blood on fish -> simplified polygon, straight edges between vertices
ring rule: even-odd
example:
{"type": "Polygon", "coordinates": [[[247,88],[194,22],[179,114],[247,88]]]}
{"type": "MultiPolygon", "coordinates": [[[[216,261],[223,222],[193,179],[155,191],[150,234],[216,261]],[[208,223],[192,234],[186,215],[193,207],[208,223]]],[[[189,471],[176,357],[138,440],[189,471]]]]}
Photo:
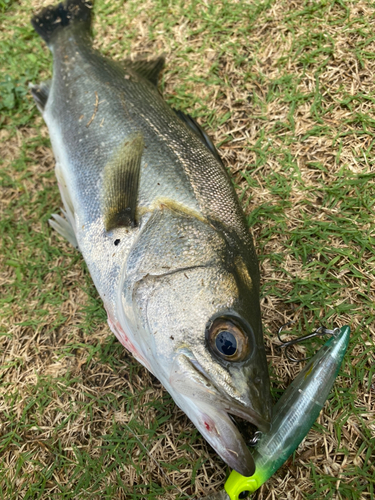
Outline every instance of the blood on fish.
{"type": "Polygon", "coordinates": [[[108,316],[107,320],[110,328],[117,338],[126,349],[141,363],[150,371],[152,372],[150,365],[136,348],[125,333],[118,321],[113,321],[108,312],[107,307],[106,309],[108,316]]]}
{"type": "Polygon", "coordinates": [[[204,422],[204,424],[207,430],[210,431],[211,430],[210,425],[206,422],[204,422]]]}

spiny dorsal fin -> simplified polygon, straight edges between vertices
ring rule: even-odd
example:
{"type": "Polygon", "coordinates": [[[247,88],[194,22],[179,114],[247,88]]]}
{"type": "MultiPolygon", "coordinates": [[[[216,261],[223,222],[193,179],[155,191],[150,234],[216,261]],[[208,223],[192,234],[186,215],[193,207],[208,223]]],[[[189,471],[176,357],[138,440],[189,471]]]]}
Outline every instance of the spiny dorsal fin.
{"type": "Polygon", "coordinates": [[[103,183],[102,204],[104,212],[104,222],[106,230],[109,231],[115,228],[129,226],[133,227],[136,225],[135,214],[138,192],[141,162],[144,145],[143,137],[139,132],[125,141],[104,168],[103,175],[103,183]]]}
{"type": "Polygon", "coordinates": [[[157,86],[159,75],[164,67],[165,61],[165,56],[161,56],[157,58],[152,60],[141,59],[133,61],[129,59],[124,61],[125,67],[131,68],[135,71],[140,75],[147,79],[156,86],[157,86]]]}
{"type": "Polygon", "coordinates": [[[49,81],[51,80],[40,83],[39,85],[30,85],[29,87],[31,91],[33,97],[37,105],[40,112],[43,112],[48,99],[49,91],[50,91],[51,81],[49,81]]]}
{"type": "Polygon", "coordinates": [[[174,110],[178,117],[194,132],[201,141],[211,152],[216,159],[223,165],[222,161],[218,152],[211,140],[203,129],[198,123],[195,119],[179,110],[174,110]]]}

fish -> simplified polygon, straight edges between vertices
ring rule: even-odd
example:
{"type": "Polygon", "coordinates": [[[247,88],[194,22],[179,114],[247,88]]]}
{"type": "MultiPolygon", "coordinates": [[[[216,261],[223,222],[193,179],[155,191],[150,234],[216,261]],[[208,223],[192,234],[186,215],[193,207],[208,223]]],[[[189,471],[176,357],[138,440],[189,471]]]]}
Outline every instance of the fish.
{"type": "Polygon", "coordinates": [[[211,446],[231,468],[246,476],[254,474],[254,459],[231,416],[242,417],[264,432],[269,430],[272,404],[259,301],[259,266],[253,242],[240,204],[220,156],[205,132],[193,118],[168,106],[157,88],[158,78],[164,66],[164,56],[115,62],[93,48],[91,35],[92,3],[86,0],[69,0],[45,8],[32,17],[32,25],[48,46],[53,56],[53,80],[31,86],[31,92],[48,128],[55,159],[55,170],[63,204],[62,215],[54,214],[50,220],[51,226],[81,252],[107,313],[109,327],[126,349],[157,378],[211,446]]]}

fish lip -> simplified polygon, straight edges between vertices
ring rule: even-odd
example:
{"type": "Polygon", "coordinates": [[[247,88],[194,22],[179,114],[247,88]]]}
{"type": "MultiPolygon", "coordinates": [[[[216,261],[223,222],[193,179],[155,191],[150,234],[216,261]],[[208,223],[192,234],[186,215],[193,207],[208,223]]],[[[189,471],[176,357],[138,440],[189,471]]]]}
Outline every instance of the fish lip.
{"type": "MultiPolygon", "coordinates": [[[[223,408],[228,414],[236,416],[242,418],[255,425],[261,432],[265,433],[269,432],[271,427],[271,423],[265,420],[261,417],[255,412],[251,412],[251,415],[249,415],[249,412],[246,412],[247,408],[245,407],[241,407],[239,404],[238,407],[223,408]]],[[[233,401],[229,404],[233,405],[233,401]]]]}
{"type": "MultiPolygon", "coordinates": [[[[243,405],[237,401],[228,398],[226,394],[221,392],[219,388],[211,381],[206,372],[201,365],[196,359],[192,353],[187,354],[186,351],[183,355],[188,362],[191,368],[192,369],[205,379],[208,384],[214,387],[216,394],[223,404],[220,408],[228,414],[242,418],[256,426],[261,432],[265,433],[269,431],[271,427],[271,422],[266,420],[262,417],[254,410],[243,405]]],[[[234,421],[232,425],[236,426],[234,421]]]]}

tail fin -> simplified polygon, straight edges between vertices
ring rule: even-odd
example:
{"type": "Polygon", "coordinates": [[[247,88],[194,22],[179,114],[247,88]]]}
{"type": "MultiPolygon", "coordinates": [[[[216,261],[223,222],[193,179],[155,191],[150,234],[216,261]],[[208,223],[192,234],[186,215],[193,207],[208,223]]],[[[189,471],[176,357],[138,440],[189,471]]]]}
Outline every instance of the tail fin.
{"type": "Polygon", "coordinates": [[[47,7],[33,17],[31,21],[32,24],[37,33],[50,45],[53,38],[58,31],[64,27],[79,23],[83,30],[89,31],[91,26],[91,14],[92,4],[90,0],[66,0],[66,1],[55,6],[51,6],[47,7]]]}

